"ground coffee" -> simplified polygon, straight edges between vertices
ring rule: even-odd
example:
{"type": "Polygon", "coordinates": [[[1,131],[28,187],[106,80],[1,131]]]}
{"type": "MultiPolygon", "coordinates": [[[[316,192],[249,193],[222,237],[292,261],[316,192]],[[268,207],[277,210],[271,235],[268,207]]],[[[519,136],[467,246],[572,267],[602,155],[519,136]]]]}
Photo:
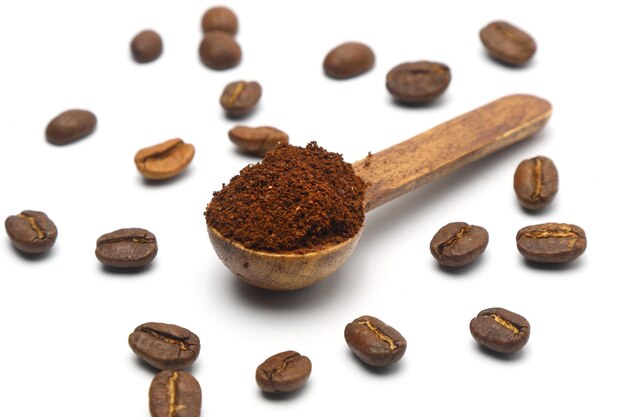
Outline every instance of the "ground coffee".
{"type": "Polygon", "coordinates": [[[250,249],[282,253],[304,253],[314,251],[322,247],[339,243],[356,235],[362,226],[364,219],[363,199],[366,185],[354,172],[351,165],[343,161],[341,155],[327,151],[312,141],[304,148],[281,143],[274,151],[266,155],[262,162],[247,166],[220,191],[215,193],[205,212],[207,225],[216,229],[226,238],[240,243],[250,249]]]}

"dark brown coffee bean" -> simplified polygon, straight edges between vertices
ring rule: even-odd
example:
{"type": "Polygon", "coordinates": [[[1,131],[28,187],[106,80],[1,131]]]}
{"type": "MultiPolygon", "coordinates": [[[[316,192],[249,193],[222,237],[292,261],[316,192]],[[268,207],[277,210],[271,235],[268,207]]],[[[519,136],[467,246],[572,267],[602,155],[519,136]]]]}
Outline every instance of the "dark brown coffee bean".
{"type": "Polygon", "coordinates": [[[5,220],[5,227],[8,235],[13,245],[20,251],[31,254],[39,254],[47,251],[53,246],[56,240],[58,233],[56,226],[52,220],[44,213],[39,211],[25,210],[19,214],[10,216],[5,220]]]}
{"type": "Polygon", "coordinates": [[[525,227],[519,230],[516,237],[517,247],[521,254],[526,258],[534,262],[555,264],[571,262],[583,254],[587,245],[587,241],[585,231],[578,226],[572,224],[556,223],[545,223],[525,227]]]}
{"type": "Polygon", "coordinates": [[[230,140],[242,150],[254,154],[262,156],[271,151],[280,143],[289,144],[289,139],[287,134],[273,127],[266,126],[256,127],[250,127],[238,125],[231,129],[228,133],[230,140]]]}
{"type": "Polygon", "coordinates": [[[480,38],[483,44],[494,58],[504,63],[515,66],[523,65],[530,60],[536,51],[536,44],[533,38],[525,32],[509,23],[501,21],[497,21],[489,24],[480,31],[480,38]]]}
{"type": "Polygon", "coordinates": [[[236,34],[238,30],[238,18],[232,10],[226,7],[219,6],[217,7],[213,7],[207,10],[203,16],[201,23],[203,32],[216,31],[221,31],[226,32],[232,35],[236,34]]]}
{"type": "Polygon", "coordinates": [[[463,222],[448,223],[435,234],[430,243],[430,249],[431,253],[440,264],[446,267],[461,267],[469,264],[478,258],[485,250],[489,241],[489,236],[487,231],[483,227],[468,224],[463,222]]]}
{"type": "Polygon", "coordinates": [[[76,141],[89,135],[95,130],[97,122],[96,116],[91,111],[77,109],[68,110],[60,114],[50,121],[45,132],[47,140],[51,143],[58,145],[62,145],[76,141]]]}
{"type": "Polygon", "coordinates": [[[525,160],[520,163],[515,171],[514,180],[514,189],[518,199],[523,207],[530,210],[535,210],[543,208],[553,200],[558,190],[558,172],[552,160],[543,156],[537,156],[537,157],[525,160]]]}
{"type": "Polygon", "coordinates": [[[205,34],[199,47],[199,54],[203,64],[212,69],[221,70],[233,68],[240,63],[242,54],[241,49],[234,37],[228,33],[220,31],[210,31],[205,34]]]}
{"type": "Polygon", "coordinates": [[[240,117],[250,112],[254,109],[261,97],[262,93],[262,89],[259,83],[255,82],[237,81],[228,84],[225,88],[220,98],[220,103],[229,117],[240,117]]]}
{"type": "Polygon", "coordinates": [[[161,180],[173,177],[181,173],[191,162],[195,153],[195,149],[192,144],[186,143],[180,138],[175,138],[159,144],[140,149],[136,154],[134,159],[137,169],[145,178],[155,180],[161,180]]]}
{"type": "Polygon", "coordinates": [[[336,47],[327,54],[323,63],[323,69],[327,76],[338,79],[344,79],[360,75],[368,71],[373,67],[375,59],[374,53],[370,47],[362,43],[356,42],[347,42],[336,47]]]}
{"type": "Polygon", "coordinates": [[[256,372],[256,381],[261,390],[268,393],[284,393],[293,391],[302,387],[309,378],[312,368],[312,364],[308,357],[300,355],[297,351],[286,351],[274,355],[270,357],[257,367],[256,372]]]}
{"type": "Polygon", "coordinates": [[[480,344],[491,350],[502,353],[512,353],[520,350],[528,341],[530,334],[530,324],[525,318],[517,314],[502,308],[491,308],[481,311],[470,323],[470,331],[475,340],[480,344]]]}
{"type": "Polygon", "coordinates": [[[145,266],[154,259],[158,251],[157,242],[154,234],[144,229],[138,228],[124,228],[105,234],[98,238],[95,253],[98,260],[106,266],[114,268],[136,268],[145,266]]]}
{"type": "Polygon", "coordinates": [[[151,365],[161,370],[168,369],[178,370],[190,366],[198,357],[200,350],[200,341],[197,335],[190,331],[182,327],[172,324],[148,322],[139,326],[129,335],[128,342],[133,352],[139,357],[151,365]]]}
{"type": "Polygon", "coordinates": [[[386,80],[386,86],[388,90],[393,96],[398,101],[411,104],[425,103],[433,100],[442,95],[447,88],[451,80],[451,73],[449,67],[440,63],[425,61],[417,61],[419,62],[406,63],[398,65],[388,72],[386,80]]]}
{"type": "Polygon", "coordinates": [[[201,412],[202,394],[200,384],[189,372],[170,370],[165,370],[160,372],[154,377],[149,390],[149,408],[152,417],[199,417],[201,412]]]}
{"type": "Polygon", "coordinates": [[[396,330],[375,317],[369,316],[361,316],[345,326],[344,335],[345,339],[352,352],[364,362],[374,367],[386,367],[399,361],[405,353],[407,345],[406,339],[396,330]]]}
{"type": "Polygon", "coordinates": [[[139,63],[146,63],[154,61],[161,55],[163,48],[162,40],[159,34],[152,30],[144,30],[136,35],[131,42],[130,47],[132,55],[135,61],[139,63]]]}

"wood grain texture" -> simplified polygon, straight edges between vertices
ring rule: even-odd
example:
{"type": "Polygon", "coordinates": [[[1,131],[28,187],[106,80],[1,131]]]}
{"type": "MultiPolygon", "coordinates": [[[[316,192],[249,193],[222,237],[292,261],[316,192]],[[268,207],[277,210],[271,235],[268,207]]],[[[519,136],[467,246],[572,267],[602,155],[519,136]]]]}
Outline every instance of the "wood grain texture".
{"type": "Polygon", "coordinates": [[[360,238],[363,228],[353,237],[339,244],[320,249],[315,252],[303,254],[292,254],[274,253],[248,249],[239,243],[224,238],[219,231],[212,227],[207,227],[211,243],[218,257],[230,270],[244,281],[256,287],[272,290],[285,291],[298,289],[312,285],[335,272],[350,256],[354,250],[360,238]]]}
{"type": "Polygon", "coordinates": [[[435,127],[412,138],[353,163],[354,170],[368,185],[365,197],[365,210],[369,211],[439,177],[464,166],[478,159],[531,136],[542,128],[549,119],[552,109],[548,101],[535,96],[518,94],[501,98],[435,127]]]}

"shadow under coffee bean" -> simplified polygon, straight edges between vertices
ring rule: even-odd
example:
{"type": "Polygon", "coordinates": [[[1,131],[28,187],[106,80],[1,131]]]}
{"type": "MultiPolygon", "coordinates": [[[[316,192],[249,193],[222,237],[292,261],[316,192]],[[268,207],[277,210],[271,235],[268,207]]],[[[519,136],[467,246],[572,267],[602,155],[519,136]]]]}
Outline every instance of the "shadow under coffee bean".
{"type": "Polygon", "coordinates": [[[478,343],[474,343],[475,350],[479,353],[483,355],[487,356],[495,360],[498,360],[504,362],[515,362],[523,360],[523,359],[527,353],[527,348],[511,353],[503,353],[492,350],[478,343]]]}

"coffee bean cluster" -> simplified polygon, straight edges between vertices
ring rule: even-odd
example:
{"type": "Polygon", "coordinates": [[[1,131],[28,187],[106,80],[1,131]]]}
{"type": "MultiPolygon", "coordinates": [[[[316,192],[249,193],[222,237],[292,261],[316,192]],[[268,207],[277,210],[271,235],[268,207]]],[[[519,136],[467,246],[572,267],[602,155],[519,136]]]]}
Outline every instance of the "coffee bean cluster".
{"type": "Polygon", "coordinates": [[[204,35],[199,47],[199,55],[203,64],[209,68],[216,70],[223,70],[235,67],[240,63],[242,56],[241,48],[235,38],[238,31],[238,19],[234,12],[226,7],[220,6],[207,10],[202,19],[201,24],[204,35]]]}
{"type": "MultiPolygon", "coordinates": [[[[129,346],[137,356],[158,370],[149,388],[149,405],[151,414],[156,417],[166,416],[195,417],[200,415],[202,396],[199,382],[186,370],[196,361],[200,352],[200,339],[195,333],[174,324],[150,322],[138,326],[128,337],[129,346]]],[[[521,254],[532,262],[545,263],[573,262],[586,250],[586,234],[580,226],[563,223],[546,223],[521,228],[515,237],[521,254]]],[[[396,329],[375,317],[366,315],[357,318],[345,325],[344,338],[353,354],[370,367],[387,367],[399,362],[407,350],[407,341],[396,329]]],[[[442,96],[451,83],[451,69],[443,63],[422,60],[400,63],[386,74],[386,88],[396,101],[411,105],[428,103],[442,96]]],[[[225,70],[236,67],[242,59],[242,50],[235,38],[239,27],[237,15],[225,6],[208,9],[201,21],[203,36],[198,51],[201,62],[212,70],[225,70]]],[[[155,235],[146,229],[133,227],[120,229],[100,236],[96,242],[95,256],[106,268],[145,268],[156,256],[158,249],[155,235]]],[[[529,341],[530,324],[523,316],[499,307],[481,310],[469,325],[471,334],[478,343],[493,351],[509,354],[518,351],[529,341]]],[[[455,222],[444,226],[436,233],[430,244],[431,253],[442,266],[449,268],[465,267],[475,261],[486,249],[490,237],[485,228],[461,222],[455,222]]],[[[514,175],[514,191],[525,210],[543,210],[554,198],[558,189],[558,174],[554,164],[548,157],[538,156],[520,163],[514,175]]],[[[255,376],[259,389],[269,393],[284,393],[300,389],[311,375],[311,359],[289,349],[271,356],[258,366],[255,376]]],[[[137,150],[134,161],[139,173],[149,181],[164,180],[180,174],[192,162],[195,148],[178,137],[137,150]]],[[[38,255],[51,250],[59,233],[53,221],[43,211],[25,210],[5,220],[6,232],[16,249],[27,254],[38,255]]],[[[535,40],[525,32],[508,22],[492,22],[480,31],[480,39],[491,57],[506,65],[521,66],[529,62],[536,50],[535,40]]],[[[369,46],[359,42],[346,42],[329,51],[321,66],[328,77],[339,80],[356,77],[368,72],[375,65],[375,54],[369,46]]],[[[90,110],[70,109],[59,114],[50,121],[44,131],[47,141],[55,145],[66,145],[91,135],[96,130],[97,118],[90,110]]],[[[227,133],[233,143],[244,151],[262,156],[289,139],[287,134],[270,126],[253,127],[236,126],[227,133]]],[[[241,118],[253,111],[261,98],[262,88],[258,82],[240,80],[227,84],[219,100],[228,117],[241,118]]],[[[155,30],[142,30],[131,40],[130,47],[132,58],[142,64],[156,61],[163,53],[163,41],[155,30]]]]}
{"type": "MultiPolygon", "coordinates": [[[[190,373],[182,370],[191,367],[198,358],[201,346],[199,337],[186,328],[173,324],[150,322],[138,325],[128,338],[128,343],[131,349],[139,358],[160,371],[153,379],[149,392],[150,410],[153,416],[165,415],[165,410],[178,408],[185,409],[188,417],[200,415],[202,393],[199,383],[190,373]]],[[[367,365],[378,368],[386,367],[396,363],[404,356],[408,342],[399,332],[376,317],[370,316],[362,316],[345,325],[344,338],[351,351],[367,365]]],[[[257,367],[255,377],[258,386],[264,393],[275,394],[287,393],[302,388],[309,378],[312,370],[312,361],[296,351],[288,350],[270,356],[257,367]]]]}
{"type": "MultiPolygon", "coordinates": [[[[560,264],[572,262],[585,252],[587,244],[586,233],[581,227],[573,224],[551,222],[527,226],[518,231],[516,237],[517,247],[520,253],[529,261],[540,264],[560,264]]],[[[430,243],[430,252],[442,266],[448,268],[456,268],[468,265],[476,260],[485,250],[489,241],[489,234],[483,227],[470,225],[463,222],[453,222],[444,226],[435,234],[430,243]]],[[[537,211],[545,208],[553,201],[558,190],[558,172],[553,160],[544,156],[536,156],[519,163],[514,175],[514,191],[522,207],[528,211],[537,211]]]]}
{"type": "MultiPolygon", "coordinates": [[[[582,228],[576,225],[563,223],[546,223],[527,226],[519,230],[516,236],[517,248],[522,255],[530,261],[542,264],[561,264],[571,262],[575,260],[585,252],[587,244],[586,233],[582,228]]],[[[442,227],[433,237],[430,243],[430,249],[431,253],[441,266],[447,268],[457,268],[469,265],[482,255],[486,248],[489,241],[488,232],[484,228],[462,222],[453,222],[442,227]]]]}
{"type": "Polygon", "coordinates": [[[191,366],[196,360],[200,352],[200,339],[196,334],[180,326],[173,324],[151,322],[138,325],[128,338],[128,343],[133,352],[141,359],[159,371],[153,379],[149,389],[149,407],[151,415],[155,417],[170,417],[174,415],[188,417],[198,417],[201,411],[202,393],[200,385],[192,374],[182,370],[191,366]]]}

